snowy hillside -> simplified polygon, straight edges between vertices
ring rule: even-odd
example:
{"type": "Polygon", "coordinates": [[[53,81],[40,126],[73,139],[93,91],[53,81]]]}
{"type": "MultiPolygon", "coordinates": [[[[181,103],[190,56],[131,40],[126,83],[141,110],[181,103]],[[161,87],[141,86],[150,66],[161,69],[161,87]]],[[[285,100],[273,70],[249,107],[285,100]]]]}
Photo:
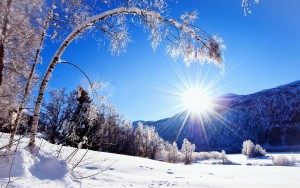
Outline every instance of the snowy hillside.
{"type": "MultiPolygon", "coordinates": [[[[218,116],[211,114],[207,117],[200,119],[196,117],[189,117],[186,122],[177,142],[180,146],[185,137],[196,145],[196,150],[219,150],[223,149],[227,152],[239,152],[244,140],[250,139],[254,142],[262,145],[269,150],[280,151],[299,151],[300,147],[300,81],[295,82],[248,95],[242,95],[228,94],[215,99],[216,105],[214,109],[218,116]],[[203,126],[201,122],[203,120],[203,126]]],[[[154,126],[159,135],[170,142],[174,141],[188,112],[182,112],[170,118],[152,122],[143,121],[144,124],[154,126]]]]}
{"type": "MultiPolygon", "coordinates": [[[[238,165],[214,165],[213,161],[202,161],[198,164],[189,165],[179,164],[173,164],[151,160],[143,158],[126,156],[100,152],[80,150],[71,158],[70,154],[77,149],[69,147],[63,147],[60,151],[60,146],[51,144],[41,139],[37,139],[37,144],[41,146],[41,149],[32,153],[26,148],[28,138],[23,138],[18,151],[8,156],[3,149],[1,150],[0,159],[0,186],[4,188],[11,177],[8,187],[77,187],[103,187],[107,188],[114,187],[183,187],[270,187],[274,188],[279,187],[299,187],[300,183],[299,178],[300,168],[298,167],[285,167],[271,166],[272,162],[270,158],[248,160],[245,156],[239,155],[229,155],[228,158],[238,165]],[[13,169],[10,171],[11,165],[13,169]]],[[[1,138],[0,145],[4,145],[7,141],[9,135],[4,133],[1,138]]],[[[289,157],[295,156],[298,166],[300,161],[300,154],[284,154],[289,157]]],[[[274,157],[283,154],[273,154],[274,157]]]]}

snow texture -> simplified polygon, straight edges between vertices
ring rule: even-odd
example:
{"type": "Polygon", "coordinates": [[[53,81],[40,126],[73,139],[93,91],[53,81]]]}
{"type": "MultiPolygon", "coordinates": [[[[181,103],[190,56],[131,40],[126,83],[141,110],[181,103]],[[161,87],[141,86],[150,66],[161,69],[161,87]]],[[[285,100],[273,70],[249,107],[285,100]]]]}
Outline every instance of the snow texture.
{"type": "MultiPolygon", "coordinates": [[[[71,160],[64,160],[77,148],[65,147],[62,148],[59,158],[57,158],[60,149],[60,145],[53,145],[41,139],[37,139],[37,145],[41,146],[40,150],[35,150],[31,152],[26,146],[28,142],[28,138],[24,137],[21,141],[19,148],[16,153],[2,157],[6,150],[1,150],[0,161],[0,186],[6,186],[9,175],[9,171],[12,161],[11,180],[9,187],[86,187],[143,187],[147,188],[162,187],[229,187],[233,188],[238,187],[270,187],[274,188],[281,187],[299,187],[300,182],[299,177],[300,170],[299,166],[300,158],[300,153],[290,154],[271,154],[275,157],[284,155],[291,159],[292,155],[296,158],[298,167],[286,167],[272,166],[272,161],[269,156],[256,159],[249,159],[241,154],[229,155],[227,157],[237,165],[218,165],[213,161],[202,161],[196,164],[188,165],[167,163],[136,157],[92,151],[88,151],[80,164],[73,170],[73,168],[83,156],[86,150],[80,149],[71,160]],[[87,177],[82,179],[79,177],[87,177]]],[[[0,143],[2,146],[8,142],[9,134],[3,134],[0,143]]]]}

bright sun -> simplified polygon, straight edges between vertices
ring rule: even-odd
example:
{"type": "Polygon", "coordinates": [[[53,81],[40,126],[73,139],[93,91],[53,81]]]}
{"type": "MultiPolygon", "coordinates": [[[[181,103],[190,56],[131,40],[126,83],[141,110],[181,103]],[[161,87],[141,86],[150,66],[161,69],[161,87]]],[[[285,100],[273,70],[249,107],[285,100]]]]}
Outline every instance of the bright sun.
{"type": "Polygon", "coordinates": [[[212,102],[207,92],[199,87],[190,87],[183,93],[182,97],[184,108],[188,110],[193,113],[197,113],[201,114],[206,113],[212,109],[212,102]]]}

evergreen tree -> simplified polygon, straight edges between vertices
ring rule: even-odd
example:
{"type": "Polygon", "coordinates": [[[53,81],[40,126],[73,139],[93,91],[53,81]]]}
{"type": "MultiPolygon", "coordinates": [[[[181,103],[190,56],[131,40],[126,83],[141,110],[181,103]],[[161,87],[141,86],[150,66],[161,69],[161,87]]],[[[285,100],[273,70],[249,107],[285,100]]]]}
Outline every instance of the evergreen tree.
{"type": "Polygon", "coordinates": [[[67,145],[76,146],[82,141],[83,137],[87,135],[90,129],[91,121],[88,117],[89,117],[88,114],[90,110],[91,104],[92,101],[88,95],[88,92],[84,90],[80,85],[77,92],[78,97],[77,98],[77,106],[70,123],[70,130],[67,141],[67,145]]]}

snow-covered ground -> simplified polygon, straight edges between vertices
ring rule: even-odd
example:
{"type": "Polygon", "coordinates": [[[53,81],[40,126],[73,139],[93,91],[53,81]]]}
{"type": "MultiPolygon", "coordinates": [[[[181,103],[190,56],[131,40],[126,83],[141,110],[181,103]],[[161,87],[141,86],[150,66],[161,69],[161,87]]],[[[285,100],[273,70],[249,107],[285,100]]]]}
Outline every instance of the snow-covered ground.
{"type": "MultiPolygon", "coordinates": [[[[41,139],[37,139],[37,145],[41,146],[41,150],[32,152],[25,146],[28,142],[28,138],[23,138],[17,152],[8,156],[4,149],[0,151],[0,187],[5,187],[10,178],[9,187],[88,187],[145,187],[149,188],[160,187],[265,187],[300,187],[300,153],[296,153],[292,154],[288,153],[272,154],[273,156],[284,155],[290,158],[293,156],[296,158],[298,167],[284,167],[272,166],[272,162],[270,158],[252,159],[248,159],[244,156],[239,154],[232,155],[228,155],[228,158],[238,165],[213,165],[214,163],[210,161],[203,161],[198,164],[187,165],[181,164],[173,164],[135,157],[93,151],[79,150],[74,156],[70,155],[75,149],[70,147],[62,147],[61,152],[59,152],[61,146],[53,145],[41,139]],[[82,160],[78,165],[81,158],[82,160]]],[[[7,143],[9,134],[3,134],[0,140],[0,148],[7,143]]]]}

